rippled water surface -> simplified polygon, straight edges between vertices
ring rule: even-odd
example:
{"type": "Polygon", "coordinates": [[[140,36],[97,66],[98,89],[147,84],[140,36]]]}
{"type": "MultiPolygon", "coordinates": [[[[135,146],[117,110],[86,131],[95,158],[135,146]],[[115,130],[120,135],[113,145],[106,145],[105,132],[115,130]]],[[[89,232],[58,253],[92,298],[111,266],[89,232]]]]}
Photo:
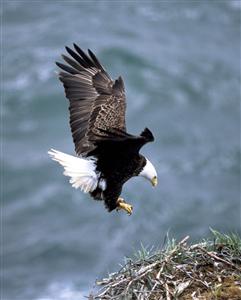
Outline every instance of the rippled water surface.
{"type": "Polygon", "coordinates": [[[225,231],[240,231],[240,115],[240,1],[127,1],[123,2],[97,1],[6,1],[3,6],[3,100],[1,104],[4,177],[2,195],[3,244],[4,264],[3,299],[11,300],[52,299],[81,299],[91,290],[95,280],[117,269],[124,256],[131,255],[140,244],[161,246],[168,229],[173,237],[179,238],[189,235],[195,240],[208,235],[210,227],[225,231]],[[128,105],[127,122],[129,132],[138,133],[147,125],[153,132],[157,141],[146,146],[142,151],[155,165],[159,174],[159,185],[155,190],[141,178],[133,179],[126,184],[122,196],[135,207],[131,218],[123,213],[108,213],[100,202],[96,202],[70,186],[60,167],[49,159],[46,152],[52,147],[73,154],[74,150],[68,122],[68,104],[55,72],[57,68],[54,63],[73,41],[85,49],[90,48],[96,53],[113,78],[122,75],[125,81],[128,105]]]}

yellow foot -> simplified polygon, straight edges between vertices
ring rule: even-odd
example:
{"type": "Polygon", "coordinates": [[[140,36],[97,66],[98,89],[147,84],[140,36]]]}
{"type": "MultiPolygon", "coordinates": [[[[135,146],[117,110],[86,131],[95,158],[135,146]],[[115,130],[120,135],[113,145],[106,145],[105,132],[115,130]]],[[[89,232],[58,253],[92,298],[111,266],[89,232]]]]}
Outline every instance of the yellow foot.
{"type": "Polygon", "coordinates": [[[123,198],[118,198],[117,203],[117,211],[121,209],[125,210],[130,216],[132,213],[133,207],[129,204],[125,202],[123,198]]]}

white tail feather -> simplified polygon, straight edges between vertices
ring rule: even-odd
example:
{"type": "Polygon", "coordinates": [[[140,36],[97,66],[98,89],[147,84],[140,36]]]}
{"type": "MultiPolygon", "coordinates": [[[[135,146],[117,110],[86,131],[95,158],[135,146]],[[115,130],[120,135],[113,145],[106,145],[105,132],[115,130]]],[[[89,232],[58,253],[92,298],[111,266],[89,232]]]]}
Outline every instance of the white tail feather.
{"type": "Polygon", "coordinates": [[[91,192],[96,189],[98,182],[99,176],[95,171],[96,167],[95,163],[95,159],[91,158],[87,159],[88,158],[75,157],[53,149],[47,152],[53,160],[58,162],[63,166],[65,170],[63,174],[70,177],[69,181],[74,188],[79,188],[85,193],[91,192]]]}

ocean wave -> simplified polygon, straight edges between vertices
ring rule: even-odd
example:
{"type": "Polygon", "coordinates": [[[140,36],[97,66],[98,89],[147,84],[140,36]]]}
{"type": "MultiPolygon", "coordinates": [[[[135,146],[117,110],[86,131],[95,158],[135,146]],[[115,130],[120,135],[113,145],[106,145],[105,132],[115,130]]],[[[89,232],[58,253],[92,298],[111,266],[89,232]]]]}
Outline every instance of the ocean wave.
{"type": "Polygon", "coordinates": [[[231,0],[226,2],[229,6],[235,10],[240,10],[241,8],[241,2],[238,0],[231,0]]]}
{"type": "Polygon", "coordinates": [[[46,292],[43,292],[42,295],[37,297],[36,300],[57,300],[55,299],[62,300],[85,300],[88,295],[89,295],[89,291],[84,291],[86,290],[79,289],[72,285],[67,283],[66,285],[62,283],[57,282],[53,282],[55,283],[51,283],[48,288],[47,286],[46,292]]]}

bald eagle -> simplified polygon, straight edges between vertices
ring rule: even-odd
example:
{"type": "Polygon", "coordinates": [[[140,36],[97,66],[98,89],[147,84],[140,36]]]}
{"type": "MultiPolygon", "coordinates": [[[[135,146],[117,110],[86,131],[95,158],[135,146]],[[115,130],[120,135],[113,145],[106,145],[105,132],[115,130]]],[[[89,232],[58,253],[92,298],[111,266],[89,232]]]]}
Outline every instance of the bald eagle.
{"type": "Polygon", "coordinates": [[[150,181],[154,187],[157,185],[157,174],[155,169],[151,162],[145,157],[139,153],[142,146],[155,140],[150,130],[146,128],[139,136],[132,135],[126,132],[125,115],[126,103],[124,83],[122,77],[113,81],[92,51],[88,50],[88,54],[83,51],[78,45],[74,44],[74,49],[66,47],[69,56],[63,54],[62,57],[67,64],[56,62],[57,66],[61,69],[59,73],[59,78],[63,85],[65,90],[65,94],[69,101],[70,123],[71,130],[77,156],[72,156],[53,149],[48,152],[52,159],[56,161],[64,167],[64,175],[70,176],[70,182],[75,189],[80,188],[84,193],[88,193],[96,200],[103,200],[108,211],[123,209],[130,215],[133,209],[131,205],[125,202],[120,196],[122,190],[123,184],[133,176],[142,176],[150,181]]]}

